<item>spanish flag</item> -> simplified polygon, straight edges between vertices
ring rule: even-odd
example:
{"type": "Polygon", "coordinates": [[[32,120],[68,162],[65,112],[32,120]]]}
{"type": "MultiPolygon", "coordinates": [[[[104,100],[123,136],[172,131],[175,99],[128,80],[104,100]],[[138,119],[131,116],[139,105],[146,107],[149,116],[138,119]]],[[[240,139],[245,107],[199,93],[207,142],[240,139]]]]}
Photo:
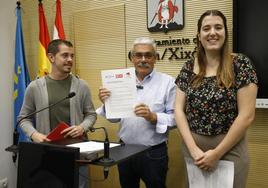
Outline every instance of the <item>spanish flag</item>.
{"type": "Polygon", "coordinates": [[[61,12],[61,2],[60,0],[56,0],[56,13],[55,22],[54,26],[53,39],[65,39],[65,35],[64,30],[62,19],[61,12]]]}
{"type": "Polygon", "coordinates": [[[40,77],[46,75],[50,73],[51,67],[50,63],[47,57],[47,48],[50,41],[47,25],[44,12],[42,1],[40,1],[39,4],[39,52],[38,57],[39,65],[38,76],[40,77]]]}

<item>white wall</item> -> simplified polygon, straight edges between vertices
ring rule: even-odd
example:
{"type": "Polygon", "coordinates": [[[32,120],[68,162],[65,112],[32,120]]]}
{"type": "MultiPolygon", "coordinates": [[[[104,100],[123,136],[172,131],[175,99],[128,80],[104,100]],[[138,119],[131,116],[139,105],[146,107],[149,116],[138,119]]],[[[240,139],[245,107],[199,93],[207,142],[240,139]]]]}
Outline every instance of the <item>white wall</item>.
{"type": "Polygon", "coordinates": [[[16,0],[1,0],[0,5],[0,180],[6,177],[8,178],[8,188],[15,188],[16,186],[17,169],[12,161],[12,154],[3,150],[8,146],[12,144],[13,122],[13,97],[12,99],[13,91],[13,78],[14,56],[15,37],[16,19],[15,11],[16,5],[16,0]]]}

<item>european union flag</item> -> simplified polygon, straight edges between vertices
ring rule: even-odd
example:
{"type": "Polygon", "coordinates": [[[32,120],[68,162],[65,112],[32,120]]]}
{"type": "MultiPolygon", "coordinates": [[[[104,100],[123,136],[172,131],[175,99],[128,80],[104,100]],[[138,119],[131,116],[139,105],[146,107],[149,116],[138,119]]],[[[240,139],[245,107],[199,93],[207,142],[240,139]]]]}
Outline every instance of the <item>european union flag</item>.
{"type": "MultiPolygon", "coordinates": [[[[30,82],[30,78],[28,72],[25,58],[24,45],[22,29],[21,14],[21,10],[19,6],[18,6],[16,10],[17,18],[16,33],[15,54],[14,78],[14,91],[13,95],[14,101],[14,126],[16,126],[17,120],[17,115],[18,117],[23,102],[24,96],[25,91],[27,86],[30,82]]],[[[19,141],[23,141],[27,140],[27,138],[25,134],[18,128],[20,134],[19,141]]]]}

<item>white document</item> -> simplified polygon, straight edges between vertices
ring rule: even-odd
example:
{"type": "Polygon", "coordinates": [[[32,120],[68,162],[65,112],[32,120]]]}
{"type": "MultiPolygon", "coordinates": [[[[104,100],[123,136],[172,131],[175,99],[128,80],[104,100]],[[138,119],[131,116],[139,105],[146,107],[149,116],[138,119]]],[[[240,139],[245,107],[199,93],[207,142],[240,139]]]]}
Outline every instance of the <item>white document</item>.
{"type": "MultiPolygon", "coordinates": [[[[97,151],[101,151],[104,150],[104,144],[103,142],[87,141],[88,142],[83,142],[67,145],[68,146],[72,147],[76,147],[80,148],[80,153],[92,153],[97,151]]],[[[110,143],[110,148],[118,146],[120,146],[120,144],[112,143],[110,143]]]]}
{"type": "Polygon", "coordinates": [[[101,71],[102,81],[103,87],[109,89],[107,90],[111,91],[111,95],[105,102],[106,119],[111,119],[131,117],[135,116],[134,111],[134,107],[136,103],[137,97],[136,82],[136,78],[135,69],[133,68],[128,68],[130,69],[125,69],[107,70],[101,71]]]}
{"type": "Polygon", "coordinates": [[[190,188],[233,188],[234,170],[234,163],[230,161],[221,160],[219,161],[216,169],[210,172],[199,169],[193,162],[192,159],[187,158],[185,159],[188,173],[189,185],[190,188]]]}

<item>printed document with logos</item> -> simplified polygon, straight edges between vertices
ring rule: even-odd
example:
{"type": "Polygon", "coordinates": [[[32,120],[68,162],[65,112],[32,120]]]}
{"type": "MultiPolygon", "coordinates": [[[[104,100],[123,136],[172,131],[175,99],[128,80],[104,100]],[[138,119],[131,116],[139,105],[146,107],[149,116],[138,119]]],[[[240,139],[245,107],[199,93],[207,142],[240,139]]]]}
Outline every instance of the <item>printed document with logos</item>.
{"type": "Polygon", "coordinates": [[[106,118],[109,119],[124,118],[131,117],[135,116],[134,111],[134,106],[136,105],[137,97],[136,82],[136,78],[135,69],[133,68],[127,68],[129,69],[125,69],[105,70],[101,71],[102,83],[104,88],[108,89],[111,93],[110,97],[105,101],[105,104],[106,118]]]}
{"type": "Polygon", "coordinates": [[[216,169],[212,171],[207,171],[199,169],[193,162],[193,160],[189,158],[185,158],[187,170],[189,183],[189,188],[233,188],[234,170],[234,164],[232,161],[220,160],[217,165],[216,169]]]}

